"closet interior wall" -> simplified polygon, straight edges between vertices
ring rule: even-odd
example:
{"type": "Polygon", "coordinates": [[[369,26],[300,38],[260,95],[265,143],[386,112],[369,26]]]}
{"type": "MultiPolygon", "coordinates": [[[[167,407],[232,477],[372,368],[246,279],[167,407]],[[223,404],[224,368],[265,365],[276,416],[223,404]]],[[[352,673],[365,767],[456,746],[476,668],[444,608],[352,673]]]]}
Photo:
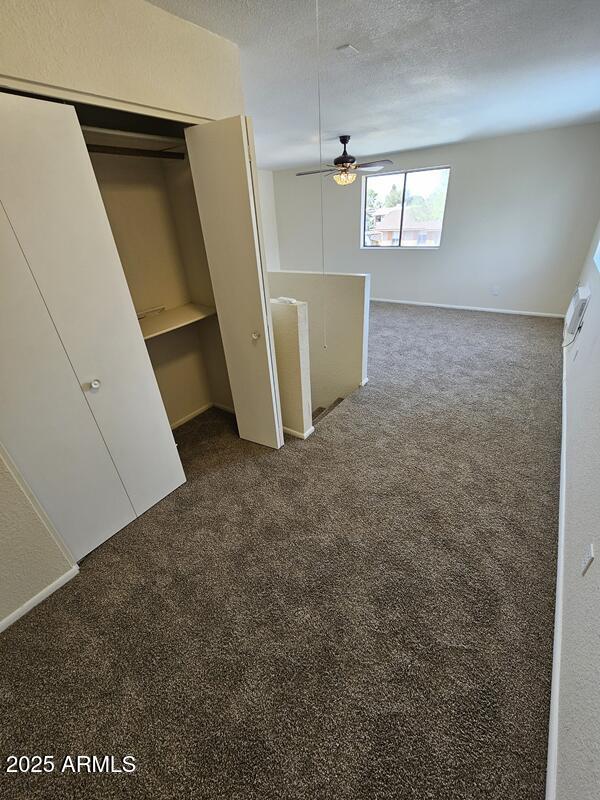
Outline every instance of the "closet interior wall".
{"type": "Polygon", "coordinates": [[[214,299],[192,179],[187,158],[180,160],[152,157],[91,153],[91,159],[134,305],[138,314],[163,307],[166,311],[150,313],[141,324],[160,325],[165,313],[192,303],[204,309],[207,316],[190,324],[147,338],[146,344],[171,426],[175,428],[215,404],[228,409],[233,408],[214,299]]]}

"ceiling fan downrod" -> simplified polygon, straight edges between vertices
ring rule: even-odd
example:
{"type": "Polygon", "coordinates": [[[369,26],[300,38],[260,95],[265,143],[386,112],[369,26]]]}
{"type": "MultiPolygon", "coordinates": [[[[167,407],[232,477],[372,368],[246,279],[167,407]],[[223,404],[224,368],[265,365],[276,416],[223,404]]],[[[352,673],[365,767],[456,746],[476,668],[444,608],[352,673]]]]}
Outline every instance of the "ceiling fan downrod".
{"type": "Polygon", "coordinates": [[[350,140],[351,136],[349,135],[340,135],[339,138],[340,143],[342,143],[343,147],[343,151],[341,155],[334,159],[334,165],[337,167],[346,167],[346,168],[355,163],[356,159],[351,155],[348,154],[346,146],[350,140]]]}

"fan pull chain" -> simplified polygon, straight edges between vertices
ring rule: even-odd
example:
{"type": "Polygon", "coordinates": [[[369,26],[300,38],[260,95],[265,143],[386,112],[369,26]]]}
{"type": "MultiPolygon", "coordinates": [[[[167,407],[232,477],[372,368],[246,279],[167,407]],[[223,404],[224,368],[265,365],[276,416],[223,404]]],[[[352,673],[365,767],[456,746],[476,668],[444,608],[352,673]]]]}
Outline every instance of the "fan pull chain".
{"type": "MultiPolygon", "coordinates": [[[[320,176],[320,215],[321,237],[321,267],[323,283],[322,302],[322,335],[323,339],[322,344],[324,350],[327,350],[327,322],[326,318],[327,308],[327,301],[326,294],[327,282],[325,272],[324,224],[323,182],[325,177],[322,173],[320,176]]],[[[319,11],[319,0],[315,0],[316,37],[317,59],[317,101],[319,160],[320,169],[323,170],[322,143],[321,95],[321,86],[320,82],[321,74],[320,22],[319,11]]]]}

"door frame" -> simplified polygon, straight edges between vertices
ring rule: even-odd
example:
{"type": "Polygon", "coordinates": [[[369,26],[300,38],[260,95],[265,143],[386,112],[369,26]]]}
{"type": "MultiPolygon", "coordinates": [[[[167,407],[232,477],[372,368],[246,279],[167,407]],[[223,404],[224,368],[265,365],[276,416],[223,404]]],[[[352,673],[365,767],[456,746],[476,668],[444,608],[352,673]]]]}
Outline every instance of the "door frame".
{"type": "MultiPolygon", "coordinates": [[[[116,119],[127,117],[142,123],[136,131],[143,134],[149,132],[145,128],[149,125],[164,123],[180,127],[180,136],[185,145],[185,129],[192,126],[200,126],[221,120],[180,114],[148,106],[141,107],[132,102],[92,95],[90,96],[56,87],[35,84],[30,86],[27,81],[15,80],[0,75],[0,91],[46,102],[66,103],[74,107],[81,127],[88,124],[79,117],[83,112],[92,113],[96,110],[114,112],[116,119]],[[32,87],[36,92],[29,91],[32,87]]],[[[250,198],[254,211],[254,224],[258,255],[260,265],[259,278],[262,308],[265,322],[271,389],[276,419],[276,450],[284,445],[284,439],[272,322],[268,289],[268,278],[264,254],[264,239],[262,231],[258,190],[258,179],[251,119],[242,114],[238,116],[244,121],[246,154],[252,192],[250,198]]],[[[119,130],[111,126],[106,130],[119,130]]],[[[96,123],[93,127],[104,127],[96,123]]]]}

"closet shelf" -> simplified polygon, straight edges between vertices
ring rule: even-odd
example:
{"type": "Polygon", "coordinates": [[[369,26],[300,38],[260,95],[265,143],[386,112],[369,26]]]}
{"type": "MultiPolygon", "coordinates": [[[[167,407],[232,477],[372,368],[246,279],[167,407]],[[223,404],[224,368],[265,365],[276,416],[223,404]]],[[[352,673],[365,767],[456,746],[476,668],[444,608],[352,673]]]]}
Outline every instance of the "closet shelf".
{"type": "Polygon", "coordinates": [[[216,314],[216,308],[190,303],[189,304],[166,310],[157,314],[145,317],[139,320],[140,325],[144,339],[147,340],[168,332],[172,331],[216,314]]]}

